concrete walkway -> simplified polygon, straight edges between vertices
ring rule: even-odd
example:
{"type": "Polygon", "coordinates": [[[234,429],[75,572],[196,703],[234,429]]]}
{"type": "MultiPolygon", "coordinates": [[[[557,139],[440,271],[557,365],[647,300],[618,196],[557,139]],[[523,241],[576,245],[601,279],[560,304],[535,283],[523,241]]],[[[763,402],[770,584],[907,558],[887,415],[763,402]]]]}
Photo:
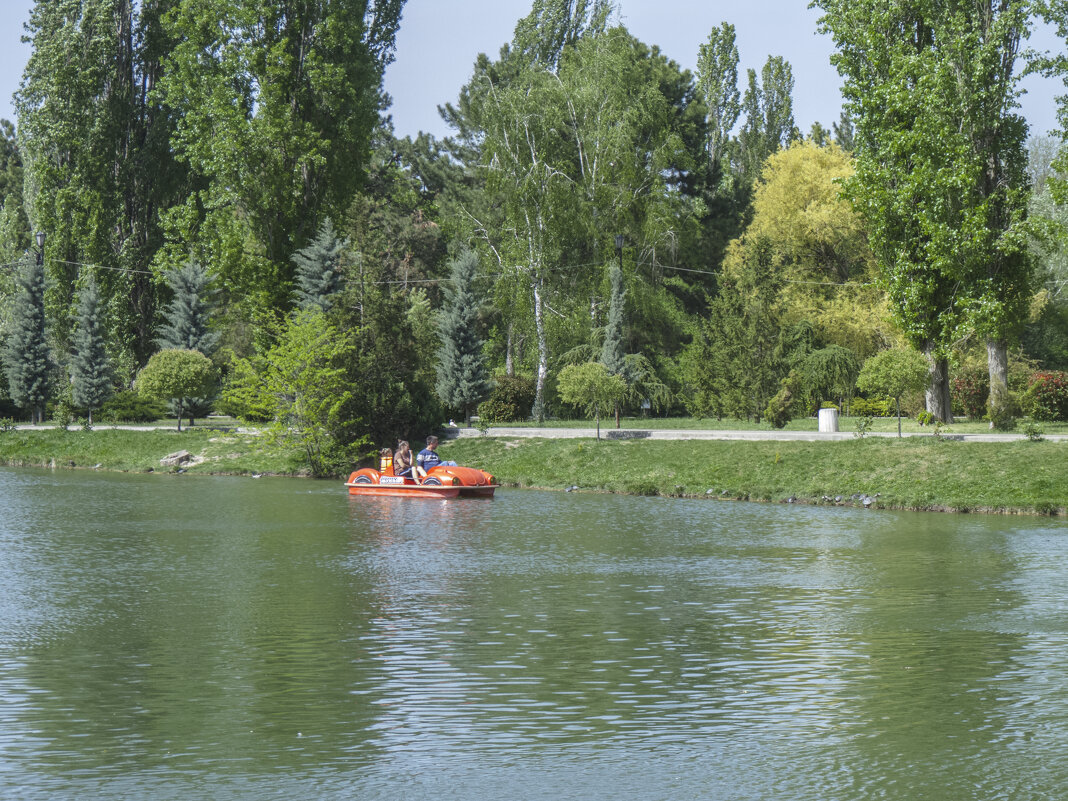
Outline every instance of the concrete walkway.
{"type": "MultiPolygon", "coordinates": [[[[698,440],[791,441],[840,441],[856,439],[853,432],[826,433],[814,431],[678,429],[644,429],[626,428],[618,429],[601,427],[601,437],[605,439],[698,440]]],[[[573,438],[591,439],[596,437],[596,428],[512,427],[489,427],[484,436],[504,438],[573,438]]],[[[1027,435],[1019,433],[960,433],[942,432],[941,438],[948,441],[986,442],[1009,442],[1025,440],[1027,435]]],[[[474,428],[447,428],[445,436],[449,438],[483,437],[482,431],[474,428]]],[[[870,432],[867,437],[896,438],[896,432],[870,432]]],[[[903,437],[934,437],[934,433],[904,432],[903,437]]],[[[1068,441],[1068,435],[1050,435],[1043,438],[1052,441],[1068,441]]]]}

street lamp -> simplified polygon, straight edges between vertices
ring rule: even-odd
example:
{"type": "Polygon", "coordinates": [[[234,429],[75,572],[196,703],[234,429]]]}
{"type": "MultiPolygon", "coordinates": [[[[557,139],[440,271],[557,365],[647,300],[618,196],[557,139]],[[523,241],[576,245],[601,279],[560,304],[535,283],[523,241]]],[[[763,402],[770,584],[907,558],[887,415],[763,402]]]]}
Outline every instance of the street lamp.
{"type": "Polygon", "coordinates": [[[34,235],[37,243],[36,261],[37,265],[43,265],[43,251],[46,235],[44,231],[39,231],[34,235]]]}
{"type": "Polygon", "coordinates": [[[617,234],[615,237],[615,244],[618,256],[620,270],[622,271],[623,262],[622,259],[622,252],[624,241],[624,236],[621,234],[617,234]]]}

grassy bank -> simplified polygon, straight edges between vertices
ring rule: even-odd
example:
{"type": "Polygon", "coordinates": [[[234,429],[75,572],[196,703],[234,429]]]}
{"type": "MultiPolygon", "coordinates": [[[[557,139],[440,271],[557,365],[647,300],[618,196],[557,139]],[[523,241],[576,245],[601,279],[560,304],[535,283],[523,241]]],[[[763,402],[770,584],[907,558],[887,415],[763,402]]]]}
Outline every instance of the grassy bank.
{"type": "Polygon", "coordinates": [[[491,471],[507,486],[557,488],[572,486],[593,490],[653,495],[782,501],[792,498],[805,503],[864,504],[864,495],[878,508],[1054,514],[1066,514],[1068,503],[1068,443],[1043,442],[975,443],[913,439],[869,439],[834,442],[664,441],[634,440],[616,441],[468,438],[442,444],[442,456],[491,471]]]}
{"type": "Polygon", "coordinates": [[[173,429],[146,431],[111,429],[88,431],[73,429],[66,431],[57,428],[40,430],[19,430],[0,433],[0,464],[12,466],[73,467],[135,472],[168,470],[160,466],[160,459],[179,450],[187,450],[197,458],[196,463],[185,467],[186,472],[239,474],[254,473],[283,474],[300,474],[304,467],[296,454],[268,446],[263,438],[245,434],[229,434],[194,428],[179,432],[173,429]]]}
{"type": "MultiPolygon", "coordinates": [[[[835,442],[803,442],[515,439],[481,437],[442,443],[442,457],[487,469],[508,486],[559,489],[576,486],[582,489],[636,494],[782,502],[864,504],[886,508],[1053,514],[1068,514],[1068,443],[1044,442],[981,443],[912,439],[873,438],[835,442]]],[[[0,433],[0,465],[135,471],[165,471],[159,460],[174,451],[189,450],[198,460],[184,469],[190,473],[303,475],[301,455],[268,445],[262,436],[194,429],[185,431],[77,430],[20,430],[0,433]]]]}

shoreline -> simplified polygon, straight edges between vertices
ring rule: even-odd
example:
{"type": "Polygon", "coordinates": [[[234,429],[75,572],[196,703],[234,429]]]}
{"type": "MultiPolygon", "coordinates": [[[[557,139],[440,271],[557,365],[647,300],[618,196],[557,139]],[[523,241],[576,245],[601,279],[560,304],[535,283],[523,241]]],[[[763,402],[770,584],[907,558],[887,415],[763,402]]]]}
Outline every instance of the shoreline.
{"type": "MultiPolygon", "coordinates": [[[[828,441],[721,438],[658,439],[646,438],[611,439],[468,436],[441,441],[443,457],[491,471],[504,487],[714,500],[728,500],[913,511],[1068,517],[1068,441],[973,442],[924,438],[871,438],[828,441]]],[[[0,433],[0,465],[11,468],[76,469],[147,473],[178,473],[226,476],[310,477],[297,452],[270,445],[260,436],[246,432],[103,429],[87,431],[54,429],[0,433]],[[161,466],[160,459],[182,449],[196,456],[196,462],[180,467],[161,466]]]]}

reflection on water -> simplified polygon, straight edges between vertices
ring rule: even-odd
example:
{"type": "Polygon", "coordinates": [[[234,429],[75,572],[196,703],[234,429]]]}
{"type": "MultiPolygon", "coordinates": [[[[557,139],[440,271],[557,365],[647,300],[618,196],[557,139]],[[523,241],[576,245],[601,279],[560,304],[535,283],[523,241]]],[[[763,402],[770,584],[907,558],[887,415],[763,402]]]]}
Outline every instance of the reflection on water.
{"type": "Polygon", "coordinates": [[[1063,657],[1068,619],[1062,600],[1066,525],[1042,520],[956,517],[606,496],[506,491],[490,502],[349,498],[334,484],[295,481],[0,471],[0,791],[6,797],[151,798],[227,798],[900,798],[1053,798],[1068,780],[1060,753],[1068,742],[1068,684],[1063,657]]]}

